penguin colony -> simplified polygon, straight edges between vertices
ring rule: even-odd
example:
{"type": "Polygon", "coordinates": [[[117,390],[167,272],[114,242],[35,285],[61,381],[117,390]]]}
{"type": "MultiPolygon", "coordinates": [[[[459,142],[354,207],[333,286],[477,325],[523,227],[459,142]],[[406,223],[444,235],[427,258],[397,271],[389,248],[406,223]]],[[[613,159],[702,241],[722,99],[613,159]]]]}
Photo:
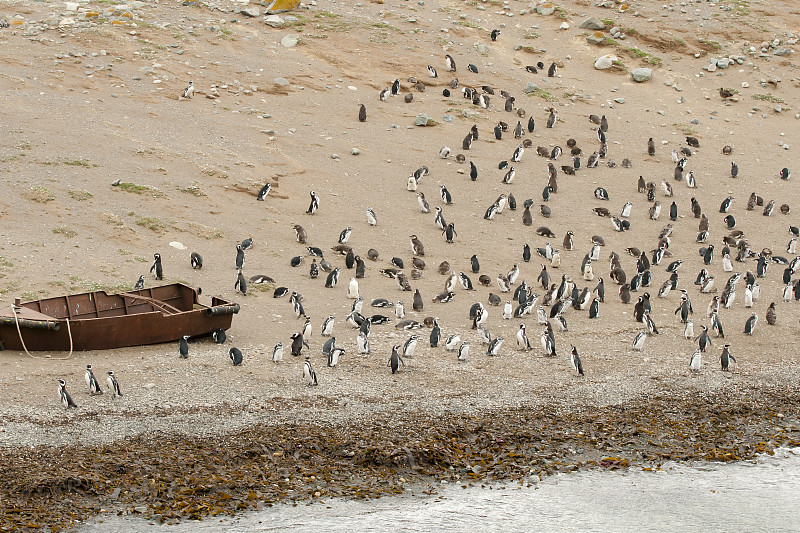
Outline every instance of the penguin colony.
{"type": "MultiPolygon", "coordinates": [[[[779,228],[773,213],[789,214],[790,208],[752,192],[749,197],[727,196],[718,207],[701,205],[692,190],[719,186],[722,180],[741,180],[748,172],[732,160],[726,176],[699,176],[691,164],[713,149],[731,156],[731,146],[715,147],[690,135],[670,154],[651,137],[638,145],[614,144],[615,127],[624,128],[607,115],[589,114],[582,124],[560,117],[557,108],[528,100],[529,110],[522,109],[511,92],[485,84],[474,64],[459,72],[456,58],[446,54],[439,65],[427,65],[428,78],[450,78],[444,97],[462,97],[476,109],[496,109],[497,125],[474,124],[450,141],[465,153],[454,153],[450,146],[432,147],[412,175],[386,179],[385,186],[397,189],[396,201],[408,203],[410,214],[402,223],[410,235],[408,258],[394,257],[386,267],[379,252],[392,246],[379,238],[380,206],[369,207],[342,229],[337,242],[320,243],[300,222],[284,229],[293,234],[301,252],[288,261],[291,267],[308,269],[308,285],[289,288],[264,273],[246,277],[246,253],[254,244],[252,236],[231,248],[233,288],[248,299],[248,285],[270,284],[279,314],[291,314],[303,324],[287,339],[276,340],[270,359],[276,364],[284,363],[284,341],[292,357],[302,357],[302,382],[311,387],[324,384],[325,374],[359,357],[383,357],[389,373],[411,372],[417,344],[428,345],[429,353],[450,357],[455,365],[467,364],[479,357],[516,357],[515,352],[531,352],[555,361],[578,377],[590,376],[603,355],[580,349],[580,338],[570,335],[570,324],[597,321],[596,329],[628,330],[630,354],[649,353],[669,365],[671,359],[659,349],[659,335],[685,338],[685,365],[691,373],[704,370],[703,354],[726,372],[734,368],[737,336],[759,334],[759,312],[751,309],[763,308],[768,327],[779,322],[776,300],[766,304],[760,298],[760,279],[782,274],[782,302],[800,300],[799,257],[793,257],[800,229],[783,222],[789,231],[786,257],[748,239],[741,220],[753,223],[757,213],[779,228]],[[491,257],[451,254],[449,246],[460,241],[468,243],[505,216],[513,217],[519,258],[498,273],[482,271],[481,262],[495,266],[491,257]],[[586,194],[577,192],[579,182],[602,182],[602,174],[619,166],[629,169],[647,160],[647,173],[616,191],[598,185],[586,194]],[[502,191],[475,220],[468,204],[484,192],[467,195],[469,182],[494,181],[502,191]],[[302,292],[329,290],[341,293],[338,309],[314,309],[307,315],[302,292]],[[604,222],[598,235],[568,224],[571,209],[589,209],[604,222]],[[404,338],[377,353],[371,344],[374,328],[390,325],[404,338]],[[744,323],[725,332],[722,324],[737,304],[752,310],[744,323]],[[463,309],[463,320],[445,324],[437,318],[436,308],[445,304],[463,309]],[[678,250],[671,246],[676,233],[696,232],[697,248],[678,250]],[[366,294],[358,280],[382,275],[381,295],[366,294]],[[507,320],[517,322],[516,345],[506,343],[498,332],[507,320]],[[633,309],[624,315],[604,313],[606,299],[616,299],[633,309]],[[441,234],[439,242],[423,242],[416,227],[435,226],[441,234]],[[476,152],[497,157],[496,168],[478,165],[468,157],[476,152]],[[315,324],[324,340],[320,355],[311,347],[315,325],[311,317],[326,317],[315,324]],[[626,246],[606,246],[604,235],[621,233],[626,246]],[[704,266],[696,274],[683,265],[698,254],[704,266]],[[526,228],[553,218],[557,232],[542,224],[534,231],[526,228]],[[469,166],[455,177],[445,165],[469,166]],[[354,272],[342,289],[338,282],[345,270],[354,272]],[[695,315],[692,299],[708,304],[695,315]],[[465,182],[449,190],[447,184],[458,180],[465,182]],[[571,256],[570,266],[562,265],[562,256],[571,256]],[[549,146],[533,147],[532,137],[549,146]],[[433,265],[431,256],[448,260],[433,265]]],[[[295,220],[325,217],[325,196],[309,189],[308,209],[296,213],[295,220]]],[[[390,102],[405,87],[397,78],[378,93],[378,102],[390,102]]],[[[155,282],[167,279],[161,254],[155,252],[150,272],[155,282]]],[[[526,72],[557,76],[559,63],[527,65],[526,72]]],[[[90,395],[104,393],[89,365],[85,377],[90,395]]],[[[76,407],[63,379],[59,380],[58,397],[65,407],[76,407]]],[[[233,346],[226,352],[233,366],[247,365],[247,357],[233,346]]],[[[270,181],[257,190],[256,202],[272,202],[270,181]]],[[[190,358],[190,338],[184,335],[178,343],[179,358],[190,358]]],[[[376,119],[361,102],[355,118],[359,124],[376,119]]],[[[108,371],[106,388],[116,396],[122,395],[113,371],[108,371]]],[[[204,269],[204,258],[196,251],[186,258],[192,269],[204,269]]],[[[775,176],[787,182],[792,175],[788,168],[775,168],[775,176]]],[[[180,99],[191,99],[195,90],[191,80],[180,99]]],[[[212,335],[217,344],[227,342],[224,330],[212,335]]],[[[142,289],[147,282],[142,274],[133,288],[142,289]]],[[[407,82],[419,91],[421,83],[412,76],[407,82]]],[[[493,29],[489,39],[496,42],[502,32],[493,29]]],[[[723,100],[731,96],[720,88],[723,100]]]]}

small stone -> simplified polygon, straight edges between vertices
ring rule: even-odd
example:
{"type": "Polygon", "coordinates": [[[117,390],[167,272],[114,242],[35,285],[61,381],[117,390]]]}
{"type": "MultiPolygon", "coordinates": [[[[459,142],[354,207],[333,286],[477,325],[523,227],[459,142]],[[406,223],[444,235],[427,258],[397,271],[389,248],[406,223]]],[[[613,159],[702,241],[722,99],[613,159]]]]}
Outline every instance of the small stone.
{"type": "Polygon", "coordinates": [[[747,82],[742,82],[741,87],[744,88],[749,88],[749,83],[747,82]]]}
{"type": "Polygon", "coordinates": [[[253,6],[242,9],[241,12],[242,14],[248,17],[254,18],[260,16],[260,11],[258,7],[253,6]]]}
{"type": "Polygon", "coordinates": [[[606,36],[602,31],[595,31],[586,37],[586,41],[591,44],[600,45],[605,42],[606,36]]]}
{"type": "Polygon", "coordinates": [[[282,77],[274,78],[274,82],[278,85],[282,86],[286,86],[291,85],[289,81],[282,77]]]}
{"type": "Polygon", "coordinates": [[[332,155],[331,153],[331,158],[335,160],[339,160],[340,159],[338,154],[334,153],[332,155]]]}
{"type": "Polygon", "coordinates": [[[285,22],[283,18],[277,15],[269,15],[264,18],[264,23],[269,26],[276,28],[282,28],[285,22]]]}
{"type": "Polygon", "coordinates": [[[443,117],[443,121],[449,123],[454,121],[455,119],[455,117],[451,114],[445,114],[443,117]]]}
{"type": "Polygon", "coordinates": [[[638,68],[631,72],[631,76],[635,82],[640,83],[648,81],[652,79],[652,73],[653,75],[652,69],[644,67],[638,68]]]}
{"type": "Polygon", "coordinates": [[[605,30],[605,24],[596,17],[589,17],[579,25],[579,28],[585,29],[596,30],[605,30]]]}
{"type": "Polygon", "coordinates": [[[614,103],[615,102],[619,104],[623,104],[625,103],[625,99],[621,97],[619,98],[614,99],[614,103]]]}
{"type": "Polygon", "coordinates": [[[282,38],[280,42],[281,45],[287,48],[291,48],[297,46],[299,40],[298,36],[293,34],[289,34],[282,38]]]}
{"type": "Polygon", "coordinates": [[[431,118],[429,114],[423,113],[419,113],[416,117],[414,121],[414,125],[424,127],[429,126],[433,126],[437,124],[437,122],[431,118]]]}
{"type": "Polygon", "coordinates": [[[781,113],[783,109],[781,105],[777,105],[774,107],[774,111],[777,113],[781,113]]]}
{"type": "Polygon", "coordinates": [[[487,45],[483,43],[474,43],[473,47],[474,47],[476,51],[482,55],[484,55],[488,54],[489,49],[487,45]]]}
{"type": "Polygon", "coordinates": [[[552,3],[546,3],[540,5],[536,7],[536,10],[540,15],[547,16],[554,14],[555,8],[552,3]]]}
{"type": "Polygon", "coordinates": [[[352,147],[351,154],[354,155],[358,155],[360,154],[360,150],[359,149],[354,147],[353,149],[352,147]]]}
{"type": "Polygon", "coordinates": [[[527,81],[524,89],[524,94],[529,94],[535,92],[538,88],[536,84],[532,82],[528,82],[527,81]]]}
{"type": "Polygon", "coordinates": [[[568,28],[570,27],[569,24],[567,22],[562,22],[559,28],[559,29],[564,30],[570,29],[568,28]]]}
{"type": "Polygon", "coordinates": [[[596,59],[594,64],[594,68],[598,70],[604,70],[613,67],[614,61],[618,61],[618,57],[612,54],[606,54],[596,59]]]}

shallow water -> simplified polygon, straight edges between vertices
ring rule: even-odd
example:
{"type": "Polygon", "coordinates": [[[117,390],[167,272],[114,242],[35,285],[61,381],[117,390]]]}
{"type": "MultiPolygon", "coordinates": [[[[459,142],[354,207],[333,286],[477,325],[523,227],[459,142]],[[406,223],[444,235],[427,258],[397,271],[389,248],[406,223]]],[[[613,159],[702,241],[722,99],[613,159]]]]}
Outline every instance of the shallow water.
{"type": "Polygon", "coordinates": [[[340,500],[311,505],[279,505],[263,511],[247,513],[237,518],[214,519],[171,526],[152,525],[138,518],[107,516],[85,525],[80,532],[128,533],[132,531],[171,533],[224,531],[238,533],[273,531],[344,533],[371,531],[419,532],[426,531],[475,531],[494,532],[522,530],[568,532],[579,532],[743,531],[800,532],[800,448],[777,450],[775,456],[766,456],[750,462],[696,466],[671,465],[659,472],[630,471],[626,472],[589,471],[548,477],[534,487],[461,488],[453,485],[443,486],[437,496],[400,496],[367,502],[340,500]]]}

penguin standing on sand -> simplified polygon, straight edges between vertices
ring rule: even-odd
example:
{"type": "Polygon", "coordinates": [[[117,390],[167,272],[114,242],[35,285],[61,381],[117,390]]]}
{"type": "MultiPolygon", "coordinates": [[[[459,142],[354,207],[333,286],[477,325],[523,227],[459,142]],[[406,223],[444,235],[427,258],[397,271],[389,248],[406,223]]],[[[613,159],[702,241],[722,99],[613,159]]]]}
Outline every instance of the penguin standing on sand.
{"type": "Polygon", "coordinates": [[[459,348],[457,360],[460,362],[465,362],[468,360],[469,350],[469,342],[464,341],[459,348]]]}
{"type": "Polygon", "coordinates": [[[338,282],[339,274],[339,268],[337,267],[332,271],[328,274],[325,284],[325,288],[334,288],[338,282]]]}
{"type": "Polygon", "coordinates": [[[332,334],[335,320],[334,315],[329,315],[323,323],[321,330],[321,335],[329,338],[332,334]]]}
{"type": "Polygon", "coordinates": [[[313,190],[309,192],[311,199],[309,207],[306,212],[308,214],[314,214],[317,210],[319,206],[319,198],[313,190]]]}
{"type": "Polygon", "coordinates": [[[486,355],[491,356],[496,356],[499,354],[499,350],[504,340],[502,337],[496,337],[491,340],[487,349],[486,355]]]}
{"type": "Polygon", "coordinates": [[[59,384],[58,388],[59,398],[64,407],[69,408],[77,408],[77,406],[66,389],[66,382],[62,379],[58,379],[59,384]]]}
{"type": "Polygon", "coordinates": [[[399,370],[400,363],[404,366],[405,366],[403,361],[399,354],[400,345],[395,345],[392,349],[392,353],[389,360],[387,364],[391,369],[393,375],[399,370]]]}
{"type": "Polygon", "coordinates": [[[704,353],[712,343],[710,338],[708,334],[708,327],[704,325],[701,325],[702,331],[699,336],[694,340],[699,343],[698,346],[698,350],[704,353]]]}
{"type": "Polygon", "coordinates": [[[189,350],[188,343],[189,336],[184,334],[179,341],[179,351],[180,357],[185,359],[188,358],[188,354],[189,350]]]}
{"type": "Polygon", "coordinates": [[[122,395],[118,382],[113,371],[109,370],[107,373],[107,385],[108,389],[112,391],[113,397],[121,397],[122,395]]]}
{"type": "Polygon", "coordinates": [[[291,346],[291,352],[293,356],[297,356],[301,355],[302,349],[304,345],[308,348],[308,346],[304,340],[301,333],[295,333],[290,337],[292,341],[291,346]]]}
{"type": "Polygon", "coordinates": [[[243,358],[242,351],[235,347],[231,347],[229,351],[229,356],[234,366],[238,366],[242,364],[243,358]]]}
{"type": "MultiPolygon", "coordinates": [[[[196,252],[192,252],[190,259],[190,264],[193,269],[198,269],[202,268],[203,264],[203,259],[200,254],[196,252]]],[[[142,279],[143,282],[143,276],[142,279]]]]}
{"type": "Polygon", "coordinates": [[[218,328],[212,332],[212,337],[216,344],[223,344],[227,340],[227,336],[224,330],[220,328],[218,328]]]}
{"type": "Polygon", "coordinates": [[[284,348],[282,343],[278,342],[275,346],[273,350],[272,357],[273,363],[280,363],[283,357],[284,348]]]}
{"type": "Polygon", "coordinates": [[[744,332],[747,335],[753,335],[756,326],[758,321],[758,315],[754,312],[747,320],[745,325],[744,332]]]}
{"type": "Polygon", "coordinates": [[[525,331],[526,327],[524,323],[521,323],[516,335],[517,341],[517,345],[521,351],[528,351],[532,349],[532,347],[528,338],[525,331]]]}
{"type": "Polygon", "coordinates": [[[271,183],[266,183],[259,191],[257,195],[257,201],[264,201],[270,191],[272,186],[271,183]]]}
{"type": "Polygon", "coordinates": [[[367,119],[367,112],[366,108],[364,104],[360,104],[359,111],[358,120],[361,122],[365,122],[367,119]]]}
{"type": "Polygon", "coordinates": [[[242,271],[245,260],[245,255],[244,250],[241,244],[236,244],[237,252],[235,262],[235,269],[242,271]]]}
{"type": "Polygon", "coordinates": [[[456,70],[456,64],[454,60],[451,55],[447,54],[446,53],[445,59],[445,63],[446,67],[449,72],[455,72],[456,70]]]}
{"type": "Polygon", "coordinates": [[[158,253],[154,253],[154,261],[149,272],[154,274],[156,280],[163,280],[163,271],[161,259],[161,255],[158,253]]]}
{"type": "Polygon", "coordinates": [[[303,376],[309,387],[314,386],[318,386],[318,383],[316,373],[313,368],[310,361],[310,357],[307,355],[305,358],[303,373],[303,376]]]}
{"type": "Polygon", "coordinates": [[[91,364],[88,364],[86,368],[85,375],[85,381],[87,385],[88,389],[88,393],[91,395],[99,394],[103,394],[99,384],[93,373],[91,364]]]}
{"type": "Polygon", "coordinates": [[[141,275],[135,284],[133,288],[133,290],[140,290],[144,289],[145,281],[145,276],[141,275]]]}
{"type": "Polygon", "coordinates": [[[247,293],[247,281],[240,268],[238,271],[237,280],[234,285],[234,289],[239,291],[245,297],[247,293]]]}
{"type": "Polygon", "coordinates": [[[730,360],[736,363],[736,359],[731,355],[729,350],[730,344],[724,344],[720,360],[721,362],[721,370],[726,373],[729,369],[730,360]]]}
{"type": "Polygon", "coordinates": [[[194,81],[190,80],[188,86],[182,91],[181,96],[182,99],[191,99],[194,93],[194,87],[193,82],[194,81]]]}
{"type": "Polygon", "coordinates": [[[429,338],[431,347],[436,348],[441,340],[441,329],[438,322],[438,318],[434,318],[434,324],[429,338]]]}
{"type": "Polygon", "coordinates": [[[571,363],[575,371],[577,376],[584,376],[583,368],[582,367],[582,363],[577,350],[573,344],[571,355],[571,363]]]}
{"type": "Polygon", "coordinates": [[[702,350],[698,347],[691,357],[690,362],[690,370],[695,373],[699,373],[701,369],[702,365],[702,350]]]}

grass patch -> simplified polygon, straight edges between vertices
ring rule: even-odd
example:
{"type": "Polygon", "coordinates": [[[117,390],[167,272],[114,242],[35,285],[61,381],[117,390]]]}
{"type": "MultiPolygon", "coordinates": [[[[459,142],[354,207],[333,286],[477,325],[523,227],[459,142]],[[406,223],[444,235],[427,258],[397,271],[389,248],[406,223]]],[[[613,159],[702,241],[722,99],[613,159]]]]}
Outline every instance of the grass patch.
{"type": "MultiPolygon", "coordinates": [[[[69,159],[63,161],[63,164],[70,166],[78,166],[86,168],[90,168],[92,166],[88,160],[84,159],[69,159]]],[[[93,165],[96,166],[98,165],[93,165]]]]}
{"type": "Polygon", "coordinates": [[[93,194],[87,191],[77,190],[69,190],[68,193],[71,198],[77,201],[84,201],[92,198],[93,194]]]}
{"type": "Polygon", "coordinates": [[[36,202],[45,204],[55,200],[56,197],[47,187],[39,185],[41,186],[32,186],[28,195],[29,199],[36,202]]]}
{"type": "Polygon", "coordinates": [[[61,226],[56,228],[52,229],[52,233],[62,235],[67,238],[72,238],[78,235],[76,231],[66,226],[61,226]]]}
{"type": "Polygon", "coordinates": [[[698,39],[699,42],[708,46],[709,46],[714,49],[717,50],[721,49],[722,47],[720,43],[716,41],[704,39],[700,38],[702,39],[698,39]]]}
{"type": "Polygon", "coordinates": [[[563,94],[563,98],[567,99],[571,99],[575,98],[577,101],[586,102],[587,100],[583,94],[581,93],[576,92],[572,91],[565,91],[563,94]]]}
{"type": "Polygon", "coordinates": [[[477,24],[473,22],[469,21],[453,21],[453,24],[475,29],[479,29],[482,27],[477,24]]]}
{"type": "Polygon", "coordinates": [[[201,197],[208,196],[199,188],[201,187],[196,182],[184,188],[178,188],[179,191],[185,193],[190,194],[197,197],[201,197]]]}
{"type": "Polygon", "coordinates": [[[537,96],[543,99],[548,102],[554,102],[558,101],[558,98],[546,91],[538,87],[536,90],[528,94],[532,96],[537,96]]]}
{"type": "Polygon", "coordinates": [[[537,31],[530,29],[526,30],[523,35],[523,38],[528,39],[536,39],[540,37],[540,35],[537,31]]]}
{"type": "Polygon", "coordinates": [[[607,18],[600,19],[600,21],[607,26],[611,26],[612,28],[615,24],[615,21],[612,19],[608,18],[607,18]]]}
{"type": "Polygon", "coordinates": [[[131,182],[121,182],[114,188],[127,192],[140,195],[143,194],[151,194],[155,197],[167,197],[163,192],[156,188],[148,186],[136,184],[131,182]]]}
{"type": "Polygon", "coordinates": [[[635,58],[640,59],[646,63],[657,66],[661,66],[662,62],[661,58],[653,55],[636,47],[629,47],[625,49],[631,56],[635,58]]]}
{"type": "Polygon", "coordinates": [[[761,101],[765,101],[773,103],[778,103],[782,104],[786,102],[783,99],[770,94],[757,93],[752,95],[752,98],[761,101]]]}
{"type": "Polygon", "coordinates": [[[376,23],[368,24],[368,27],[379,29],[391,30],[402,34],[403,30],[397,27],[384,22],[380,22],[376,23]]]}
{"type": "Polygon", "coordinates": [[[693,135],[697,133],[697,129],[693,125],[685,123],[674,123],[673,126],[684,135],[693,135]]]}
{"type": "Polygon", "coordinates": [[[0,267],[5,268],[9,268],[13,266],[13,262],[6,258],[2,256],[0,256],[0,267]]]}
{"type": "Polygon", "coordinates": [[[210,227],[200,223],[194,222],[187,222],[187,231],[199,237],[209,240],[222,238],[223,236],[221,232],[215,228],[210,227]]]}
{"type": "Polygon", "coordinates": [[[148,229],[153,232],[158,234],[162,234],[166,233],[167,226],[166,222],[156,217],[145,217],[137,216],[135,224],[141,227],[148,229]]]}

